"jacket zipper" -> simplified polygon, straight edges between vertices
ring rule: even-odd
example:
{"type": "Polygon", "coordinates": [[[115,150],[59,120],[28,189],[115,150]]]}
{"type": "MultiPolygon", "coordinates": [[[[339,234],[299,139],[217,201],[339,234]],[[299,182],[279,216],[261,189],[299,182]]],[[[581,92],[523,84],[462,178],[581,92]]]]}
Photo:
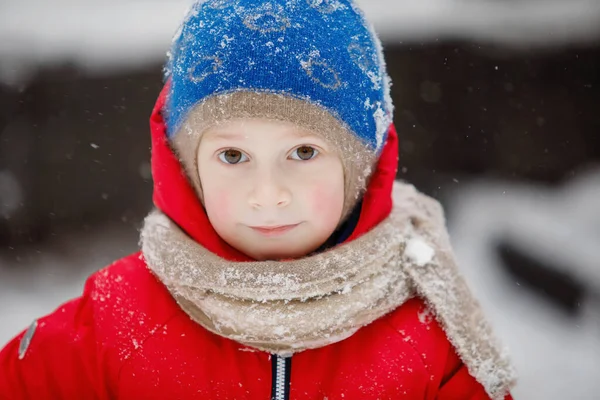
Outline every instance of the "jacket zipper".
{"type": "Polygon", "coordinates": [[[282,357],[278,355],[272,355],[272,385],[271,400],[290,400],[290,388],[291,366],[291,357],[282,357]]]}

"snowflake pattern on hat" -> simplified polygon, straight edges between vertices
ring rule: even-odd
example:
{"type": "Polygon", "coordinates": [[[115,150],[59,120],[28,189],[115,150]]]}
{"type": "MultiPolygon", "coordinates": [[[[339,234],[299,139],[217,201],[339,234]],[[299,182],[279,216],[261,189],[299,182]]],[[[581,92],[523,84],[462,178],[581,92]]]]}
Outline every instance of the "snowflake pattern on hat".
{"type": "Polygon", "coordinates": [[[166,69],[166,78],[170,80],[170,89],[165,114],[169,138],[174,136],[193,107],[211,96],[239,91],[265,92],[290,96],[322,107],[335,117],[367,146],[377,152],[381,150],[392,120],[393,107],[390,94],[390,80],[387,74],[380,41],[358,7],[351,0],[203,0],[193,5],[174,39],[166,69]]]}

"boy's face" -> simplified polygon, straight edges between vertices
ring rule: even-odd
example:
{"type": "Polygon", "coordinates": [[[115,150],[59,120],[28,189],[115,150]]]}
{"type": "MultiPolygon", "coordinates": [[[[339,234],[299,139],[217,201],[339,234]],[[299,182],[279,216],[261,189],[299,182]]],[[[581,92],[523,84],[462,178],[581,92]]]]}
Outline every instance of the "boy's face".
{"type": "Polygon", "coordinates": [[[209,220],[219,235],[234,248],[257,260],[297,258],[309,254],[323,244],[340,223],[344,200],[344,174],[341,160],[330,144],[315,134],[289,123],[258,119],[244,119],[225,122],[208,130],[203,134],[198,151],[198,167],[204,202],[209,220]]]}

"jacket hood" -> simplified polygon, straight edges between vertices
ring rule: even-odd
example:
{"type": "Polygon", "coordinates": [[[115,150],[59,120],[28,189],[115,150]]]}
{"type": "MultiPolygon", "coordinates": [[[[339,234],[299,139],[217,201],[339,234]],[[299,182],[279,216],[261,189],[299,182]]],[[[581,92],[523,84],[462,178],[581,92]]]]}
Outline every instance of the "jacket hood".
{"type": "MultiPolygon", "coordinates": [[[[217,256],[233,261],[252,261],[252,259],[226,243],[213,228],[200,201],[188,179],[178,158],[171,148],[167,135],[166,125],[162,110],[165,106],[168,89],[166,84],[159,96],[151,116],[150,123],[152,139],[152,171],[154,184],[153,199],[154,204],[180,227],[188,235],[198,243],[217,256]]],[[[372,229],[389,215],[392,209],[392,189],[397,170],[398,154],[398,139],[394,126],[390,125],[388,137],[375,170],[372,175],[363,198],[360,215],[356,226],[346,242],[351,241],[372,229]]]]}

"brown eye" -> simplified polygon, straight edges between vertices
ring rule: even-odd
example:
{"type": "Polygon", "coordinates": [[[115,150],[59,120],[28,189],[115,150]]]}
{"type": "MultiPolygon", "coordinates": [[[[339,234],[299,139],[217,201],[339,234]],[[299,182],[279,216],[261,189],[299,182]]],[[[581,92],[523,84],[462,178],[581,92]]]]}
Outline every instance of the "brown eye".
{"type": "Polygon", "coordinates": [[[241,152],[238,150],[231,149],[224,151],[219,154],[219,159],[223,162],[227,164],[238,164],[238,163],[246,161],[247,157],[241,152]]]}
{"type": "Polygon", "coordinates": [[[309,160],[313,158],[318,154],[318,150],[317,150],[310,146],[302,146],[298,148],[292,153],[292,158],[296,160],[300,160],[305,161],[309,160]]]}

